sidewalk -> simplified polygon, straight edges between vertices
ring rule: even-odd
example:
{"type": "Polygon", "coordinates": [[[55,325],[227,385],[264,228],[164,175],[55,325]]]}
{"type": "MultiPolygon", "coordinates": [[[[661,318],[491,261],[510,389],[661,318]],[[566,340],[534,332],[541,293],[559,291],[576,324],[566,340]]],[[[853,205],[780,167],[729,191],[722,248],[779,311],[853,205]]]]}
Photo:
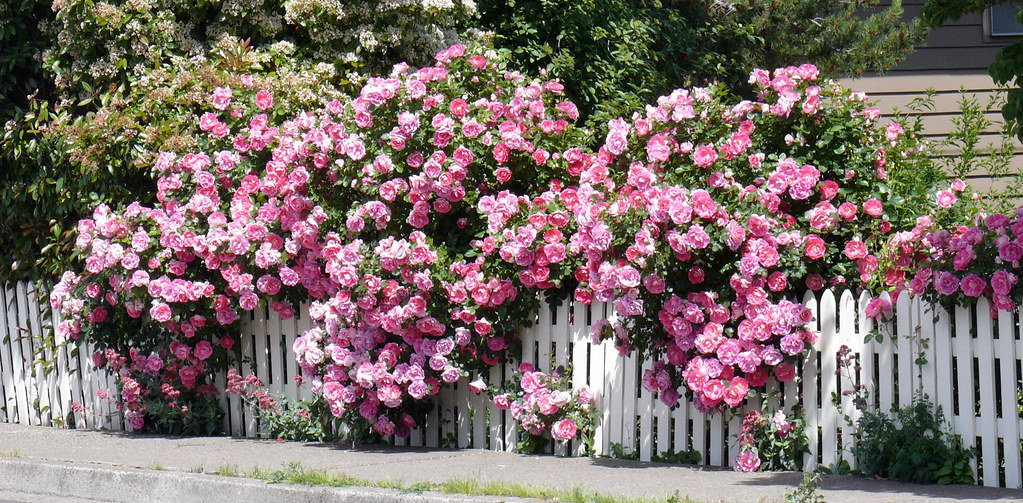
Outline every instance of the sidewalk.
{"type": "MultiPolygon", "coordinates": [[[[332,445],[224,438],[180,438],[25,426],[0,423],[0,502],[38,500],[42,494],[47,501],[202,501],[206,503],[234,501],[349,501],[353,502],[418,501],[428,502],[451,501],[528,501],[505,497],[471,497],[426,493],[418,494],[375,488],[333,488],[270,484],[258,480],[210,475],[226,465],[238,473],[257,468],[274,470],[296,461],[304,468],[325,470],[371,481],[431,482],[438,483],[464,478],[522,483],[537,487],[570,488],[580,485],[584,490],[609,495],[668,497],[674,493],[702,502],[741,502],[778,501],[802,479],[798,473],[767,473],[743,474],[729,470],[596,458],[561,458],[472,450],[372,447],[349,450],[332,445]]],[[[1023,491],[963,486],[929,486],[876,481],[849,476],[827,476],[821,493],[829,503],[993,501],[1023,501],[1023,491]]]]}

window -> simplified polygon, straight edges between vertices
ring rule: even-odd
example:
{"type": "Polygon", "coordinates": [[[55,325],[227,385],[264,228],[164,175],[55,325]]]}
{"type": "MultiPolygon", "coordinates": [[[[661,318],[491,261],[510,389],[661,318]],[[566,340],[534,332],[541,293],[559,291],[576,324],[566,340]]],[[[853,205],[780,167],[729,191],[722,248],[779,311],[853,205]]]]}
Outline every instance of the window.
{"type": "Polygon", "coordinates": [[[1018,22],[1016,17],[1019,10],[1020,6],[1013,2],[1005,2],[990,7],[988,12],[990,17],[989,22],[991,36],[1016,36],[1023,35],[1023,25],[1018,22]]]}

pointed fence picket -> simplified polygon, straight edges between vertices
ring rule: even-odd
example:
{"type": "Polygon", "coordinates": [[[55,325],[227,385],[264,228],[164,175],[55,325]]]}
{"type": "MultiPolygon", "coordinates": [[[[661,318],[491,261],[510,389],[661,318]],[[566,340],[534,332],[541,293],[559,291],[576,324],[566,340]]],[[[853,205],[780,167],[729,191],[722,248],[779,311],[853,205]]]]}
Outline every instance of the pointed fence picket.
{"type": "MultiPolygon", "coordinates": [[[[964,447],[977,447],[978,482],[986,486],[1023,487],[1021,444],[1023,432],[1019,401],[1022,348],[1019,310],[991,319],[987,300],[949,312],[901,294],[895,301],[893,321],[878,323],[864,315],[870,296],[826,291],[818,296],[807,293],[802,302],[814,315],[809,328],[818,334],[814,349],[801,364],[798,381],[776,386],[769,406],[775,409],[804,408],[810,451],[803,463],[807,469],[853,460],[849,451],[854,447],[853,424],[861,413],[853,405],[854,384],[864,387],[870,406],[883,410],[910,404],[915,393],[926,393],[947,417],[953,431],[962,436],[964,447]],[[842,347],[848,347],[857,365],[840,373],[836,359],[842,347]],[[879,332],[885,335],[880,342],[866,335],[879,332]]],[[[683,398],[681,405],[671,410],[641,384],[643,372],[651,368],[657,358],[621,357],[612,343],[592,344],[589,328],[610,314],[610,305],[565,301],[555,306],[541,305],[530,327],[521,331],[521,360],[548,372],[553,369],[572,370],[572,388],[590,387],[601,419],[596,427],[594,447],[597,454],[634,453],[643,461],[685,451],[700,452],[702,464],[728,465],[737,453],[742,414],[708,416],[683,398]]],[[[117,430],[131,428],[116,409],[117,386],[112,376],[94,366],[91,344],[61,346],[40,351],[39,337],[60,321],[49,309],[45,290],[23,282],[0,287],[0,421],[117,430]],[[40,355],[53,362],[52,371],[43,365],[40,355]]],[[[469,376],[433,396],[436,407],[408,439],[392,438],[396,445],[516,450],[520,433],[511,414],[496,407],[488,397],[469,391],[469,376]]],[[[313,395],[301,376],[293,351],[294,341],[312,326],[306,305],[297,310],[295,319],[282,319],[265,306],[244,314],[240,333],[234,337],[239,374],[255,373],[271,392],[290,399],[310,399],[313,395]]],[[[260,436],[259,416],[233,393],[220,397],[225,411],[224,428],[234,436],[260,436]]],[[[480,377],[496,385],[511,378],[519,363],[508,362],[480,377]]],[[[579,455],[584,451],[580,442],[555,447],[557,455],[579,455]]],[[[226,384],[225,374],[215,380],[222,389],[226,384]]]]}

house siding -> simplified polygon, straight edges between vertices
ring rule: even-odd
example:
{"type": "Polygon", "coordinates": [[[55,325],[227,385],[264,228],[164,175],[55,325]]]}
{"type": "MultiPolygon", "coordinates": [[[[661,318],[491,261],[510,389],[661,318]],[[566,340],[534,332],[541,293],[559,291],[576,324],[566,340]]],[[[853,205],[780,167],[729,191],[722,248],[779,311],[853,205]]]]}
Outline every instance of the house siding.
{"type": "MultiPolygon", "coordinates": [[[[983,106],[987,105],[991,96],[1003,93],[988,75],[988,68],[1001,48],[1017,41],[1021,37],[992,37],[986,34],[984,14],[971,14],[931,32],[924,47],[919,48],[896,67],[884,74],[866,74],[859,78],[846,78],[841,81],[846,87],[865,92],[889,118],[897,111],[907,112],[911,101],[925,94],[929,88],[934,91],[933,108],[919,113],[923,120],[924,135],[932,141],[938,141],[955,130],[954,119],[961,115],[959,103],[964,96],[973,96],[983,106]]],[[[1009,177],[996,177],[979,168],[969,174],[966,180],[979,192],[1006,187],[1009,177]]],[[[993,108],[986,110],[986,117],[994,123],[980,136],[979,146],[1001,145],[1002,118],[996,101],[993,108]]],[[[1010,165],[1010,173],[1023,173],[1023,145],[1013,139],[1016,154],[1010,165]]],[[[917,16],[925,0],[911,0],[902,2],[908,18],[917,16]]],[[[958,154],[957,149],[946,149],[939,152],[939,156],[952,156],[958,154]]]]}

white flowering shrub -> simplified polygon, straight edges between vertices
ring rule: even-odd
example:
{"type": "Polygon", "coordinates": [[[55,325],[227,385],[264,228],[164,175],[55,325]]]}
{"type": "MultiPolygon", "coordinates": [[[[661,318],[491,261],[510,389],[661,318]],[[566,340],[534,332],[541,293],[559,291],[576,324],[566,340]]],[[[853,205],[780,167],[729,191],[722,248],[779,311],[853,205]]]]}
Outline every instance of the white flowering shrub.
{"type": "Polygon", "coordinates": [[[172,55],[193,56],[206,53],[226,36],[249,40],[254,46],[272,46],[294,58],[331,63],[346,73],[380,70],[389,67],[394,61],[425,62],[455,39],[454,25],[476,13],[473,0],[387,0],[377,1],[303,0],[112,0],[108,2],[85,0],[54,0],[55,21],[45,24],[48,31],[58,42],[45,56],[48,69],[56,75],[58,86],[66,86],[76,82],[117,82],[164,62],[172,55]]]}

